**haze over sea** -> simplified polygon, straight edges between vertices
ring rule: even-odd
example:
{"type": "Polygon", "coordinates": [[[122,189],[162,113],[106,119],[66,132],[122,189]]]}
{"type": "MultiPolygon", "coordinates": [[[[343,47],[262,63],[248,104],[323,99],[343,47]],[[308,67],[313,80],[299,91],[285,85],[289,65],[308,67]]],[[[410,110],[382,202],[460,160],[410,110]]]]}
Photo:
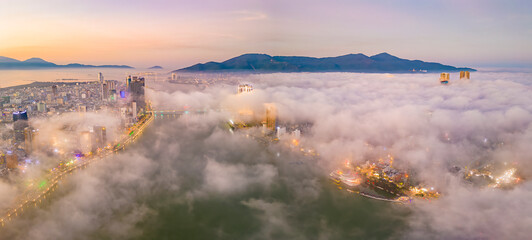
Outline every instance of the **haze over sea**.
{"type": "MultiPolygon", "coordinates": [[[[165,80],[171,75],[169,74],[173,69],[145,69],[139,68],[133,69],[111,68],[65,68],[63,69],[44,69],[22,70],[0,70],[0,88],[9,87],[19,85],[28,84],[34,82],[61,82],[84,81],[98,81],[98,72],[102,72],[106,80],[114,80],[123,81],[129,75],[150,72],[156,74],[152,76],[145,76],[149,80],[165,80]]],[[[479,71],[473,74],[479,79],[486,80],[501,78],[499,79],[510,79],[514,81],[529,85],[530,82],[527,77],[531,75],[532,69],[518,68],[478,68],[479,71]]],[[[421,74],[427,76],[427,80],[436,82],[438,74],[433,73],[431,74],[421,74]]],[[[192,73],[178,73],[178,75],[196,75],[192,73]]],[[[228,73],[224,75],[247,75],[245,74],[234,74],[228,73]]],[[[364,73],[349,73],[355,75],[364,75],[364,73]]],[[[370,74],[374,76],[379,74],[370,74]]],[[[398,74],[401,75],[409,75],[407,74],[398,74]]],[[[453,75],[457,76],[457,72],[453,75]]]]}
{"type": "Polygon", "coordinates": [[[102,72],[106,80],[114,80],[125,81],[127,75],[135,74],[141,72],[152,72],[160,74],[166,74],[171,70],[159,69],[135,69],[113,68],[65,68],[63,69],[43,69],[21,70],[0,70],[0,88],[13,86],[27,84],[37,81],[38,82],[51,82],[74,81],[98,81],[98,72],[102,72]]]}
{"type": "MultiPolygon", "coordinates": [[[[422,74],[311,73],[235,74],[227,77],[229,84],[215,84],[197,91],[183,91],[173,83],[148,81],[146,95],[156,109],[161,106],[177,109],[213,109],[202,115],[191,114],[175,119],[158,119],[131,148],[72,176],[44,207],[13,221],[3,234],[6,238],[24,239],[316,239],[436,239],[441,235],[453,239],[526,239],[529,230],[531,204],[525,200],[532,198],[532,183],[530,179],[510,190],[474,188],[462,181],[460,176],[449,173],[449,165],[469,166],[475,162],[509,162],[516,165],[525,176],[532,176],[531,150],[532,138],[532,71],[497,71],[481,70],[471,74],[471,81],[458,81],[458,73],[451,73],[450,85],[440,85],[438,73],[422,74]],[[395,164],[411,167],[422,181],[442,191],[442,198],[428,202],[420,201],[405,205],[373,200],[338,189],[328,179],[328,174],[349,159],[355,163],[366,162],[365,154],[374,150],[368,147],[368,142],[385,149],[396,157],[395,164]],[[238,132],[232,133],[219,126],[230,117],[219,108],[249,108],[262,113],[264,102],[276,102],[279,117],[288,122],[312,123],[311,129],[302,135],[301,146],[312,146],[321,156],[310,158],[281,144],[265,144],[238,132]],[[254,84],[253,94],[236,95],[234,81],[254,84]],[[469,228],[463,228],[463,221],[467,221],[469,228]]],[[[55,70],[0,71],[0,77],[5,85],[62,79],[96,80],[97,73],[102,72],[106,78],[122,81],[128,73],[144,72],[138,69],[53,69],[55,70]]],[[[167,79],[169,70],[159,70],[160,76],[167,79]]],[[[42,125],[51,126],[61,121],[52,119],[42,125]]]]}

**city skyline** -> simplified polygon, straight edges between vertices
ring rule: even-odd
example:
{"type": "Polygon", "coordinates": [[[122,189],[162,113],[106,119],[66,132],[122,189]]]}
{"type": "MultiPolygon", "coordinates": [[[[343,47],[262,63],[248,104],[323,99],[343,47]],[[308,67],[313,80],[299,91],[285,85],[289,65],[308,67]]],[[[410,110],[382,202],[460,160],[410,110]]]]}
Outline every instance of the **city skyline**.
{"type": "Polygon", "coordinates": [[[272,55],[293,55],[318,57],[343,55],[350,53],[364,53],[370,55],[386,52],[409,59],[420,59],[462,66],[483,67],[532,67],[532,47],[526,44],[532,36],[530,29],[532,18],[528,13],[531,4],[525,1],[498,2],[494,1],[470,1],[466,2],[450,1],[410,1],[398,3],[382,1],[378,3],[363,1],[338,1],[333,3],[290,1],[227,1],[220,3],[213,1],[198,3],[187,1],[152,1],[148,3],[141,1],[50,1],[46,3],[32,0],[0,3],[0,20],[11,23],[2,26],[0,56],[22,59],[37,57],[60,64],[79,62],[90,64],[124,64],[142,68],[159,65],[169,68],[181,68],[200,62],[224,60],[245,53],[264,53],[272,55]]]}
{"type": "Polygon", "coordinates": [[[488,0],[381,1],[263,0],[192,1],[188,0],[0,0],[0,105],[0,239],[70,240],[75,239],[392,239],[529,239],[532,207],[527,200],[532,197],[532,57],[532,2],[521,0],[502,1],[488,0]]]}

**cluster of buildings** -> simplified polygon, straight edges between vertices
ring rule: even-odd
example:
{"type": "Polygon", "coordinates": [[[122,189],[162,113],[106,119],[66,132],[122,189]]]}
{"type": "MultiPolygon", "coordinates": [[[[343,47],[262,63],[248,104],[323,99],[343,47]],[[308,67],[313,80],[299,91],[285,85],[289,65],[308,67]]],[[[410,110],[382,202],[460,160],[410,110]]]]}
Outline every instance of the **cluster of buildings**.
{"type": "MultiPolygon", "coordinates": [[[[309,132],[312,127],[312,123],[308,122],[299,122],[295,123],[291,122],[286,122],[279,118],[277,108],[275,103],[264,103],[262,109],[258,111],[254,111],[250,108],[235,109],[232,120],[229,120],[229,126],[232,130],[246,128],[261,128],[260,135],[255,137],[261,141],[276,142],[281,142],[289,147],[293,150],[300,152],[306,156],[316,156],[318,155],[314,149],[309,147],[305,147],[300,143],[302,133],[309,132]]],[[[253,86],[250,84],[239,84],[237,88],[237,95],[253,94],[253,86]]]]}
{"type": "MultiPolygon", "coordinates": [[[[450,73],[441,73],[440,76],[440,83],[443,84],[448,84],[450,80],[450,73]]],[[[468,71],[460,71],[459,77],[460,75],[460,80],[469,80],[470,78],[470,72],[468,71]]]]}
{"type": "MultiPolygon", "coordinates": [[[[88,82],[44,83],[36,83],[22,86],[0,89],[1,100],[0,105],[1,114],[0,123],[3,127],[0,133],[0,176],[6,173],[8,169],[16,169],[18,165],[14,163],[24,161],[34,150],[53,146],[51,139],[41,139],[52,137],[39,135],[39,129],[32,127],[32,120],[46,118],[64,113],[77,112],[82,113],[89,112],[108,111],[120,116],[122,121],[122,127],[126,129],[134,124],[145,113],[150,110],[145,98],[145,78],[135,76],[128,76],[124,82],[113,80],[105,80],[103,74],[99,72],[98,81],[88,82]],[[36,142],[45,143],[49,140],[50,144],[39,144],[36,142]]],[[[107,146],[107,130],[105,126],[92,126],[86,130],[65,126],[63,130],[75,140],[72,144],[78,145],[77,154],[84,154],[96,151],[107,146]]]]}
{"type": "Polygon", "coordinates": [[[393,157],[389,155],[385,158],[381,158],[376,161],[372,162],[367,161],[363,164],[357,165],[352,165],[350,161],[346,161],[345,166],[330,173],[330,179],[338,185],[344,187],[350,191],[356,192],[362,195],[377,199],[402,201],[414,198],[430,199],[439,197],[440,194],[432,188],[423,187],[415,183],[407,171],[393,167],[393,157]]]}

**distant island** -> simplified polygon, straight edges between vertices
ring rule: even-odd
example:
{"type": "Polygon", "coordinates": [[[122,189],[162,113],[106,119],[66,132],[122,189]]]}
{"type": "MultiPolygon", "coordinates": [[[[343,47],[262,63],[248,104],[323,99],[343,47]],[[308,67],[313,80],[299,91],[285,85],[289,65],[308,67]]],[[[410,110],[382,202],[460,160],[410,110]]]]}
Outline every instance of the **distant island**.
{"type": "Polygon", "coordinates": [[[32,58],[22,61],[16,59],[5,57],[0,56],[0,69],[32,69],[55,68],[134,68],[126,65],[88,65],[76,63],[73,63],[65,65],[60,65],[50,62],[44,60],[40,58],[32,58]]]}
{"type": "Polygon", "coordinates": [[[151,67],[147,69],[163,69],[163,67],[159,66],[153,66],[151,67]]]}
{"type": "Polygon", "coordinates": [[[209,62],[202,64],[196,64],[192,66],[173,71],[174,72],[251,72],[262,73],[285,72],[354,72],[377,73],[391,72],[396,73],[421,72],[437,72],[476,71],[475,69],[462,67],[461,68],[437,63],[403,59],[391,55],[387,53],[381,53],[370,57],[360,53],[356,54],[351,54],[335,57],[327,57],[321,58],[297,56],[272,56],[265,54],[246,54],[221,62],[209,62]]]}

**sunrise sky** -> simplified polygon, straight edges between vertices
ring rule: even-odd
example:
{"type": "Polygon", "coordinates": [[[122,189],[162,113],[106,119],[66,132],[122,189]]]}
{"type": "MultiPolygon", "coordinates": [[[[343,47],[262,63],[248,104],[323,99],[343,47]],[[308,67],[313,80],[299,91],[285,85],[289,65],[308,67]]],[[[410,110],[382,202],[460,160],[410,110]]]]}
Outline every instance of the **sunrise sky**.
{"type": "Polygon", "coordinates": [[[201,1],[161,0],[140,1],[134,0],[47,0],[3,0],[0,4],[0,55],[23,60],[32,57],[39,57],[60,64],[75,62],[90,64],[124,64],[140,67],[159,65],[170,68],[176,68],[210,60],[219,61],[245,53],[265,53],[273,55],[335,56],[358,52],[370,55],[385,52],[404,58],[425,60],[460,66],[532,66],[532,1],[485,1],[479,0],[409,1],[335,1],[269,0],[265,1],[247,0],[211,0],[201,1]]]}

